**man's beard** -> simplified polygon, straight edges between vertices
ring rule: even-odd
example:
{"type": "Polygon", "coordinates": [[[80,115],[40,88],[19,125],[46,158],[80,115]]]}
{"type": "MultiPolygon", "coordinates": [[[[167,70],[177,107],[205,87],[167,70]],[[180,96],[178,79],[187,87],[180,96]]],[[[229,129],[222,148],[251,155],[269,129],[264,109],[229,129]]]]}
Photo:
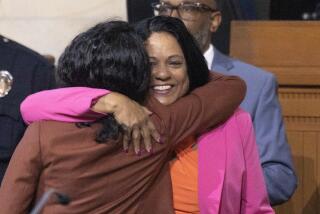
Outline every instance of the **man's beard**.
{"type": "Polygon", "coordinates": [[[208,43],[207,42],[209,37],[210,39],[211,32],[207,30],[203,30],[201,31],[200,31],[193,33],[193,36],[198,44],[198,45],[202,52],[203,53],[207,50],[208,46],[207,48],[208,43]]]}

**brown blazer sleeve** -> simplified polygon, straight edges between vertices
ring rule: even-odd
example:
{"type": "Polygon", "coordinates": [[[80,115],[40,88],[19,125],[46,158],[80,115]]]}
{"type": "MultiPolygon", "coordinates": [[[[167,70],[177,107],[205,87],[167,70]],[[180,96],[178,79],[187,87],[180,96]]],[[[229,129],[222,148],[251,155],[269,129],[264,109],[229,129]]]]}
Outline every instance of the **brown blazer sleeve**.
{"type": "Polygon", "coordinates": [[[12,157],[5,175],[1,185],[0,192],[0,213],[7,214],[20,214],[29,213],[31,204],[35,196],[38,180],[40,173],[41,165],[39,137],[39,123],[34,123],[27,128],[24,136],[18,145],[12,157]]]}
{"type": "Polygon", "coordinates": [[[154,99],[150,99],[148,106],[153,111],[155,115],[154,119],[159,128],[160,133],[168,138],[174,144],[193,134],[200,134],[209,129],[223,122],[232,115],[235,110],[240,104],[244,98],[246,90],[246,86],[243,80],[234,76],[226,76],[215,73],[211,77],[211,81],[207,84],[194,90],[188,95],[181,98],[176,102],[168,106],[163,106],[154,99]]]}

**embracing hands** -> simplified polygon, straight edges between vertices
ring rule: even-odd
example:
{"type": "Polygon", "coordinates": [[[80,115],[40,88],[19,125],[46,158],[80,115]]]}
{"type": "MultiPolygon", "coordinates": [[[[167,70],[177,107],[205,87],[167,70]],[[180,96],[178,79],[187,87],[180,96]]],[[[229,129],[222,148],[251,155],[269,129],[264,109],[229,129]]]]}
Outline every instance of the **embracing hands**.
{"type": "Polygon", "coordinates": [[[123,138],[123,147],[124,151],[128,152],[129,148],[129,143],[132,142],[133,147],[136,154],[140,155],[142,150],[141,146],[141,142],[143,142],[144,148],[147,152],[152,152],[152,139],[160,143],[160,136],[155,127],[149,116],[153,113],[147,109],[136,102],[130,99],[124,95],[114,92],[112,92],[107,95],[100,97],[97,101],[92,107],[93,111],[104,113],[112,113],[117,122],[121,125],[124,131],[123,138]]]}

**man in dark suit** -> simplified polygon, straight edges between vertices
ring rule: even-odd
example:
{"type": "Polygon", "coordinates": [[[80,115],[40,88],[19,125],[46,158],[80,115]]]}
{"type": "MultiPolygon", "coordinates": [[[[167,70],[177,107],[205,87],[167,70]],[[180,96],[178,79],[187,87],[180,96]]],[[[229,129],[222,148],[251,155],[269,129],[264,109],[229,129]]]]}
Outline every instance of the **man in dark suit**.
{"type": "Polygon", "coordinates": [[[213,33],[217,31],[221,23],[221,14],[219,2],[214,0],[160,0],[160,4],[154,5],[154,10],[161,15],[173,16],[182,20],[198,42],[208,63],[208,67],[212,70],[228,75],[236,75],[242,78],[247,83],[247,94],[240,107],[250,113],[253,121],[256,134],[256,139],[260,155],[260,159],[264,174],[270,201],[272,205],[280,204],[288,200],[292,195],[297,185],[297,179],[295,174],[289,146],[287,142],[282,116],[281,109],[277,95],[277,83],[273,74],[251,65],[223,54],[211,44],[213,33]]]}
{"type": "Polygon", "coordinates": [[[0,35],[0,80],[1,84],[0,91],[0,153],[0,184],[13,152],[24,133],[26,126],[23,121],[20,114],[20,104],[27,95],[46,89],[53,88],[54,84],[54,66],[47,61],[46,59],[30,49],[23,46],[0,35]]]}

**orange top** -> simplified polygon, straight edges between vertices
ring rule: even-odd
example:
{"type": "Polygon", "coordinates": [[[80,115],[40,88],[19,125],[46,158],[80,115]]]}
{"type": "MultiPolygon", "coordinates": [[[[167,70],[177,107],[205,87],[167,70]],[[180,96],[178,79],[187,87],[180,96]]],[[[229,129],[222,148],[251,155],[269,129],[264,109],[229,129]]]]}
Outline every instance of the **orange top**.
{"type": "Polygon", "coordinates": [[[189,137],[184,140],[184,145],[176,149],[177,156],[175,160],[171,161],[171,169],[170,167],[173,189],[173,197],[175,213],[178,214],[182,214],[191,213],[195,214],[200,213],[198,202],[198,154],[197,150],[191,147],[196,141],[194,137],[189,137]]]}

